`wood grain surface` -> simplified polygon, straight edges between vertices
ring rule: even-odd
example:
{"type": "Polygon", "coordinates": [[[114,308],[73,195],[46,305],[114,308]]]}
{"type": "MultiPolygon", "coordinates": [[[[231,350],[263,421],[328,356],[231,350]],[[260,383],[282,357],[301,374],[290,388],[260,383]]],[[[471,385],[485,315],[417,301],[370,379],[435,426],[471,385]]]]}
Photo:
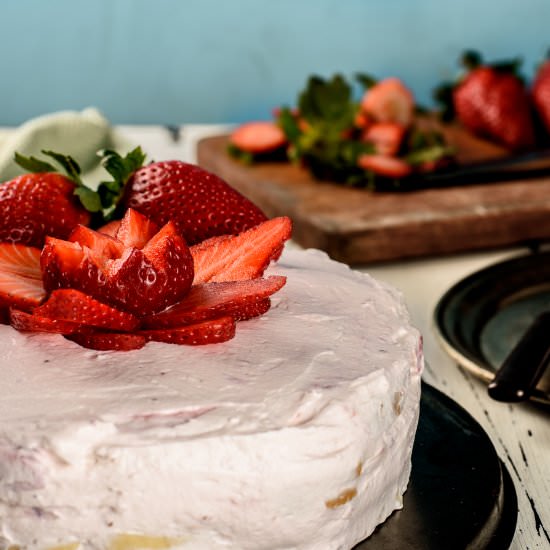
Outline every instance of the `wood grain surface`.
{"type": "MultiPolygon", "coordinates": [[[[270,216],[289,215],[294,223],[293,239],[303,247],[311,247],[323,249],[334,259],[355,265],[407,258],[438,255],[473,250],[497,248],[512,245],[530,245],[535,242],[550,240],[550,178],[442,188],[399,193],[359,190],[332,183],[314,180],[305,169],[283,162],[258,163],[249,167],[231,158],[226,151],[228,137],[221,135],[203,139],[198,143],[197,156],[200,165],[219,175],[261,207],[270,216]]],[[[506,153],[500,148],[450,128],[447,132],[448,141],[457,146],[460,162],[492,158],[506,153]]]]}

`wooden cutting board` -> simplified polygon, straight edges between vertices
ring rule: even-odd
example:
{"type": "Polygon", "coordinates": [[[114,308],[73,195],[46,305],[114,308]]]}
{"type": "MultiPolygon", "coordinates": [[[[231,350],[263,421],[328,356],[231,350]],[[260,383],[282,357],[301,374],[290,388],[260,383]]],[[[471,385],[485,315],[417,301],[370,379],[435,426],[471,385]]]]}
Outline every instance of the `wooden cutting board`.
{"type": "MultiPolygon", "coordinates": [[[[464,251],[535,243],[550,240],[550,178],[424,190],[404,193],[376,192],[347,188],[333,183],[314,180],[305,169],[282,162],[264,163],[247,166],[231,158],[226,152],[228,136],[218,136],[202,140],[198,145],[198,161],[201,166],[217,174],[258,205],[269,217],[287,215],[294,221],[293,238],[301,246],[323,249],[334,259],[355,265],[423,256],[430,256],[464,251]]],[[[505,154],[499,148],[450,129],[447,138],[460,152],[460,161],[476,160],[505,154]]]]}

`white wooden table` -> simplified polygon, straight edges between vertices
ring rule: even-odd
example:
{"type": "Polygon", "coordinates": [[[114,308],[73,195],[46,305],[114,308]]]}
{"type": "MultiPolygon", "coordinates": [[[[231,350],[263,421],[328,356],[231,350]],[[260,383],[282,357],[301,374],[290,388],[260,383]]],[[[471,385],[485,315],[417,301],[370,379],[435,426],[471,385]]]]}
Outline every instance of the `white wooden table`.
{"type": "MultiPolygon", "coordinates": [[[[457,365],[440,347],[433,325],[433,310],[441,295],[454,283],[473,271],[524,251],[516,249],[496,252],[479,253],[372,266],[364,268],[373,275],[394,285],[402,291],[408,304],[414,324],[423,332],[427,364],[424,380],[444,392],[465,408],[485,429],[512,477],[517,492],[519,511],[516,533],[510,549],[516,550],[550,549],[550,406],[546,411],[526,404],[509,405],[495,402],[488,397],[485,385],[457,365]]],[[[196,163],[196,144],[199,138],[226,132],[227,126],[194,125],[168,130],[162,127],[122,126],[118,129],[131,141],[142,146],[150,158],[156,160],[177,159],[196,163]]]]}

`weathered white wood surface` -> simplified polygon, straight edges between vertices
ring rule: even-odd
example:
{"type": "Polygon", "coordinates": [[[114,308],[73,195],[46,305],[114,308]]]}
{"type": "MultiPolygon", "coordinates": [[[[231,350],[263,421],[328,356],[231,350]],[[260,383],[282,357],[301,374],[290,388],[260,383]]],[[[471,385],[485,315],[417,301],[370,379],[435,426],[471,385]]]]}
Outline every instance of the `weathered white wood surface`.
{"type": "MultiPolygon", "coordinates": [[[[468,411],[485,429],[512,477],[517,492],[519,512],[516,533],[510,549],[516,550],[550,549],[550,409],[537,408],[528,404],[510,405],[493,402],[487,395],[485,385],[456,365],[440,347],[434,328],[433,319],[434,308],[441,295],[454,283],[469,273],[523,251],[516,249],[504,251],[472,254],[372,266],[364,269],[375,276],[392,284],[402,291],[409,306],[413,322],[423,332],[427,365],[424,376],[425,381],[446,393],[468,411]]],[[[227,126],[211,126],[191,125],[171,132],[161,127],[122,126],[119,130],[149,153],[149,157],[158,160],[176,158],[196,163],[196,143],[200,138],[227,132],[227,126]]]]}

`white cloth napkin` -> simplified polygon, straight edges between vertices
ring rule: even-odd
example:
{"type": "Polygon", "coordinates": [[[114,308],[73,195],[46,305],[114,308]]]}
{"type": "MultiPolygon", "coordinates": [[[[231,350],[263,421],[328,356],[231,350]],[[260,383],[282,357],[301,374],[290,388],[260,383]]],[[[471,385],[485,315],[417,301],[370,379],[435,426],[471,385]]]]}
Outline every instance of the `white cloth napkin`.
{"type": "Polygon", "coordinates": [[[112,148],[123,154],[132,148],[131,144],[115,130],[107,119],[96,109],[91,107],[80,111],[62,111],[45,115],[29,120],[17,128],[3,130],[0,134],[0,183],[25,172],[13,160],[15,151],[29,157],[31,155],[55,163],[52,159],[41,154],[41,150],[50,150],[72,156],[79,164],[82,170],[84,181],[95,185],[106,176],[96,151],[106,148],[112,148]]]}

